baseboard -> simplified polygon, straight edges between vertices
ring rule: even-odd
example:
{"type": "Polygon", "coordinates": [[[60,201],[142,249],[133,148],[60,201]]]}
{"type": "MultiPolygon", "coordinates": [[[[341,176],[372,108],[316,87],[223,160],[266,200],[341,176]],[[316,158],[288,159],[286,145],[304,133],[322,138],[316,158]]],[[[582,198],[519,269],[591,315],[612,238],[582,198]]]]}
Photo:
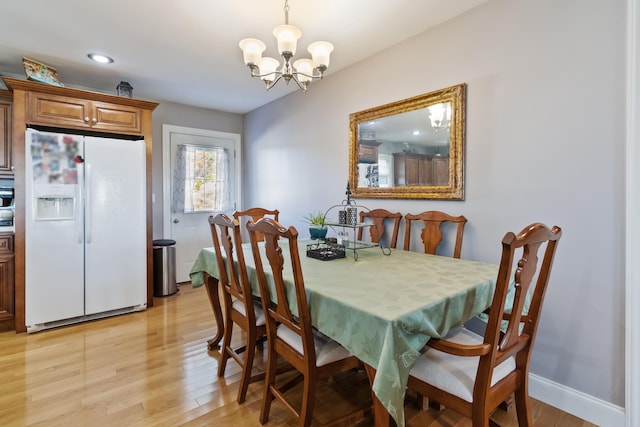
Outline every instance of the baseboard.
{"type": "Polygon", "coordinates": [[[625,427],[625,409],[584,393],[554,382],[534,374],[529,374],[529,395],[534,398],[601,427],[625,427]]]}

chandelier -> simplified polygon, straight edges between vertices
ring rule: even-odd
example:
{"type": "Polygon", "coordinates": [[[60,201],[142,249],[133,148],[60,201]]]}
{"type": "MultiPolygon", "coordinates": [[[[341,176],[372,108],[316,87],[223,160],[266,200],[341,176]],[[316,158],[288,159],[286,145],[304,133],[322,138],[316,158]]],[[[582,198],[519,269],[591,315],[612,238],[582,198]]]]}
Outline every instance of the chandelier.
{"type": "Polygon", "coordinates": [[[451,108],[450,103],[440,103],[428,106],[429,114],[429,118],[431,123],[431,127],[437,132],[444,130],[448,130],[450,128],[451,114],[451,108]]]}
{"type": "Polygon", "coordinates": [[[273,34],[277,38],[278,51],[284,61],[282,68],[278,69],[280,65],[278,60],[268,57],[263,58],[262,54],[266,48],[265,42],[254,38],[247,38],[240,41],[238,46],[242,49],[244,61],[251,71],[251,77],[258,77],[264,81],[267,91],[283,78],[287,85],[292,80],[296,82],[300,89],[306,92],[309,82],[317,79],[321,79],[329,64],[330,54],[333,50],[333,45],[325,41],[319,41],[312,43],[308,46],[308,52],[312,55],[312,59],[299,59],[292,63],[292,59],[296,52],[297,41],[302,36],[299,28],[288,24],[288,15],[289,9],[288,0],[285,0],[284,10],[285,14],[285,24],[274,27],[273,34]]]}

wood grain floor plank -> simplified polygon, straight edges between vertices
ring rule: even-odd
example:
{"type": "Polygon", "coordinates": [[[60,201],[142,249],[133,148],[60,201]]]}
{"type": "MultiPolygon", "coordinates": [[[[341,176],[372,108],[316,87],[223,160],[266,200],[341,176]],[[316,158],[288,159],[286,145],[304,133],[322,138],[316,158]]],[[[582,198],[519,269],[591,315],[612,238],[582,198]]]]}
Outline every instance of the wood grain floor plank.
{"type": "MultiPolygon", "coordinates": [[[[220,425],[258,427],[263,383],[250,384],[245,404],[238,406],[236,399],[241,370],[233,360],[229,361],[224,378],[217,377],[218,351],[207,351],[206,342],[215,332],[213,318],[205,289],[183,284],[176,295],[155,300],[156,306],[145,311],[30,334],[0,333],[0,424],[7,427],[42,426],[134,426],[147,427],[184,426],[195,427],[220,425]]],[[[331,420],[334,415],[357,407],[371,398],[365,373],[355,372],[347,376],[319,384],[314,426],[331,420]]],[[[471,425],[469,420],[450,410],[419,412],[410,402],[406,406],[407,418],[413,418],[408,427],[459,427],[471,425]]],[[[532,399],[535,426],[589,427],[593,425],[532,399]]],[[[289,413],[278,403],[273,404],[268,426],[294,427],[295,423],[289,413]]],[[[505,427],[517,426],[515,411],[494,413],[494,418],[505,427]]],[[[266,355],[265,351],[257,353],[256,370],[263,370],[266,355]]],[[[358,427],[370,427],[374,423],[369,419],[358,423],[358,427]]],[[[242,344],[243,336],[236,332],[234,344],[242,344]]],[[[299,390],[295,388],[290,392],[299,395],[299,390]]]]}

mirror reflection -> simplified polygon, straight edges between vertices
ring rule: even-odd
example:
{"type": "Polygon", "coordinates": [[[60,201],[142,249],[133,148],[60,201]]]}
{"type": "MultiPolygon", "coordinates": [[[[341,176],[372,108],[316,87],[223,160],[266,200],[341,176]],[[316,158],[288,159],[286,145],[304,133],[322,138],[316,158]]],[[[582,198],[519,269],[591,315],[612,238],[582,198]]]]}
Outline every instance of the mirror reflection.
{"type": "Polygon", "coordinates": [[[464,122],[464,84],[447,88],[350,115],[350,183],[355,197],[422,198],[463,199],[462,180],[464,122]]]}

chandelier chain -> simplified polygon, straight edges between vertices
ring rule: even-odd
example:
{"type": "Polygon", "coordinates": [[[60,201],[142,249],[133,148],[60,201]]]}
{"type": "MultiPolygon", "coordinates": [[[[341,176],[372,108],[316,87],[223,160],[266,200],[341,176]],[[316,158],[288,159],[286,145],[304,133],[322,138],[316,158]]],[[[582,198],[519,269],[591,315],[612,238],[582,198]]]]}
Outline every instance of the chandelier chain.
{"type": "Polygon", "coordinates": [[[289,11],[289,9],[288,0],[285,0],[284,13],[285,11],[285,25],[288,25],[289,23],[288,17],[289,11]]]}

